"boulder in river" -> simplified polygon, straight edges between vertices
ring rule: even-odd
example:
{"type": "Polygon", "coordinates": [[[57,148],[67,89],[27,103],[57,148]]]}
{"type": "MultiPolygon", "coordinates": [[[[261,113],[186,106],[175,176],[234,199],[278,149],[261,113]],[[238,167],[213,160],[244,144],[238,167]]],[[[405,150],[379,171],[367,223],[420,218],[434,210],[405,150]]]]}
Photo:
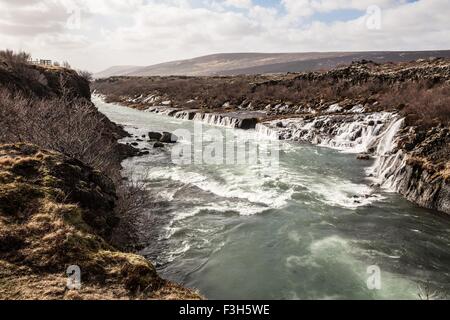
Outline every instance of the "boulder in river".
{"type": "Polygon", "coordinates": [[[357,157],[358,160],[362,160],[366,161],[370,160],[370,155],[368,154],[359,154],[357,157]]]}
{"type": "Polygon", "coordinates": [[[178,137],[171,133],[167,132],[163,132],[162,136],[159,141],[163,143],[176,143],[178,141],[178,137]]]}
{"type": "Polygon", "coordinates": [[[153,141],[159,141],[162,137],[163,135],[161,133],[155,132],[149,132],[148,135],[150,140],[153,141]]]}
{"type": "Polygon", "coordinates": [[[153,146],[153,148],[163,148],[164,146],[164,144],[160,142],[155,142],[153,146]]]}

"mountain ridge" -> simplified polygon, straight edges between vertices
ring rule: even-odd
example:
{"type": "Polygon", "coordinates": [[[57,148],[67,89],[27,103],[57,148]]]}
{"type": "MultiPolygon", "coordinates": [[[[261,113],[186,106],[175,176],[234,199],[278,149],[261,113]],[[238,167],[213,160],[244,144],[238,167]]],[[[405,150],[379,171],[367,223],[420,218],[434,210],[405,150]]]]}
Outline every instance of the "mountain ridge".
{"type": "Polygon", "coordinates": [[[302,72],[324,70],[329,70],[338,66],[362,60],[371,60],[378,63],[395,62],[403,62],[440,57],[450,58],[450,50],[437,50],[433,51],[379,51],[357,52],[316,52],[294,53],[221,53],[202,56],[190,59],[171,61],[148,66],[138,66],[132,65],[114,66],[95,74],[95,78],[107,78],[113,76],[215,76],[268,74],[275,73],[302,72]]]}

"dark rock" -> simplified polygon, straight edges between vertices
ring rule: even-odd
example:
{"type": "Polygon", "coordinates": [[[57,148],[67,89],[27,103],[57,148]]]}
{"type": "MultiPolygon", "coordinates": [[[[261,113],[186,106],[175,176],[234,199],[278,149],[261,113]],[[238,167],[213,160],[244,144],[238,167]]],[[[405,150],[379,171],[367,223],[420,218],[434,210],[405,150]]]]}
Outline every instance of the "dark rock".
{"type": "Polygon", "coordinates": [[[121,159],[123,160],[127,158],[136,156],[139,154],[139,150],[133,147],[129,144],[118,144],[117,148],[121,159]]]}
{"type": "Polygon", "coordinates": [[[381,184],[377,183],[373,184],[372,183],[371,187],[376,188],[380,188],[381,186],[381,184]]]}
{"type": "Polygon", "coordinates": [[[174,135],[171,133],[167,132],[163,132],[162,136],[159,141],[163,143],[176,143],[178,141],[178,137],[174,135]]]}
{"type": "Polygon", "coordinates": [[[363,131],[361,127],[354,135],[353,137],[353,141],[361,137],[362,135],[362,133],[363,131]]]}
{"type": "Polygon", "coordinates": [[[357,156],[357,159],[360,160],[366,161],[370,160],[370,156],[367,154],[361,154],[357,156]]]}
{"type": "Polygon", "coordinates": [[[135,147],[139,145],[139,143],[135,142],[131,143],[132,144],[130,145],[135,147]]]}
{"type": "Polygon", "coordinates": [[[159,141],[162,137],[163,135],[161,133],[155,132],[149,132],[148,136],[151,141],[159,141]]]}
{"type": "Polygon", "coordinates": [[[164,144],[160,142],[155,142],[153,146],[153,148],[164,148],[164,144]]]}
{"type": "Polygon", "coordinates": [[[248,118],[240,120],[237,126],[237,128],[241,129],[246,130],[254,129],[256,127],[258,120],[255,118],[248,118]]]}
{"type": "Polygon", "coordinates": [[[369,120],[368,126],[374,126],[375,125],[375,121],[371,120],[370,122],[369,120]]]}

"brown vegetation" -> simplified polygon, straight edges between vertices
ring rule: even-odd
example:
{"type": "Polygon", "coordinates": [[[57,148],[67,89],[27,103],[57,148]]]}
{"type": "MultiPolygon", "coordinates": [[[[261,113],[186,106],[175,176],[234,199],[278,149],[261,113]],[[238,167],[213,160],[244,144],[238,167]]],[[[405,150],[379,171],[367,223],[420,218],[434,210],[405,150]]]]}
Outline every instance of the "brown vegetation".
{"type": "Polygon", "coordinates": [[[117,175],[118,164],[121,158],[115,151],[117,145],[108,122],[86,99],[72,98],[68,92],[63,92],[63,96],[45,99],[27,96],[20,94],[13,94],[4,89],[0,89],[0,143],[23,142],[32,143],[42,147],[58,151],[71,157],[78,159],[95,168],[112,176],[117,175]]]}
{"type": "Polygon", "coordinates": [[[78,72],[77,70],[78,75],[87,81],[90,82],[93,80],[93,74],[91,72],[83,70],[79,70],[78,72]]]}
{"type": "Polygon", "coordinates": [[[162,100],[171,100],[173,106],[182,108],[219,109],[227,102],[231,108],[248,108],[250,104],[252,110],[263,110],[270,104],[269,115],[274,106],[282,104],[289,107],[282,116],[293,114],[299,106],[305,106],[320,111],[334,103],[339,103],[346,107],[352,107],[357,104],[363,104],[374,110],[397,110],[407,117],[410,124],[428,127],[442,123],[450,124],[450,63],[447,59],[403,64],[376,65],[369,62],[358,63],[326,72],[315,72],[300,74],[223,77],[118,77],[97,80],[92,88],[107,96],[108,101],[122,102],[127,98],[134,98],[154,94],[160,96],[162,100]]]}
{"type": "Polygon", "coordinates": [[[100,113],[90,101],[89,74],[52,66],[44,67],[27,64],[28,56],[8,52],[1,56],[0,65],[0,299],[199,299],[199,294],[159,278],[153,265],[143,257],[117,251],[112,244],[113,229],[117,231],[119,222],[136,212],[143,206],[143,187],[122,184],[120,163],[124,157],[136,154],[137,150],[116,141],[127,134],[100,113]],[[78,291],[71,291],[66,288],[66,270],[69,265],[78,265],[82,272],[82,288],[78,291]],[[39,78],[32,78],[29,74],[38,74],[39,78]]]}
{"type": "Polygon", "coordinates": [[[58,153],[27,144],[0,145],[0,299],[98,299],[199,298],[198,294],[163,280],[158,276],[154,267],[144,258],[136,255],[118,252],[104,240],[109,238],[117,219],[114,213],[115,193],[114,185],[110,179],[75,160],[58,153]],[[71,264],[81,267],[82,285],[80,291],[71,291],[66,288],[66,270],[71,264]]]}

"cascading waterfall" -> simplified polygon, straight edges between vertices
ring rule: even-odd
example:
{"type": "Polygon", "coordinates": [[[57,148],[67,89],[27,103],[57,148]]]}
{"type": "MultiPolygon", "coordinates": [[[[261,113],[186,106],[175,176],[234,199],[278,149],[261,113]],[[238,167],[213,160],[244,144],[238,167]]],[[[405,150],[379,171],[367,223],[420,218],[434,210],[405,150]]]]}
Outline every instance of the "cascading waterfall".
{"type": "Polygon", "coordinates": [[[211,125],[226,127],[231,128],[237,128],[239,125],[239,119],[235,118],[229,117],[225,115],[206,113],[206,114],[201,113],[197,113],[193,118],[194,121],[204,122],[205,123],[211,125]]]}
{"type": "MultiPolygon", "coordinates": [[[[160,103],[160,105],[153,105],[148,107],[145,111],[146,112],[159,114],[183,120],[192,120],[205,123],[211,125],[232,128],[237,128],[246,130],[255,128],[258,118],[267,114],[264,112],[242,112],[220,113],[205,113],[197,109],[185,110],[181,110],[175,107],[171,107],[172,102],[170,100],[162,101],[164,98],[157,95],[149,95],[147,96],[141,95],[137,97],[124,99],[124,101],[131,103],[140,103],[144,104],[155,103],[160,103]]],[[[103,101],[105,97],[94,92],[93,97],[103,101]]]]}
{"type": "MultiPolygon", "coordinates": [[[[394,153],[397,145],[397,136],[404,123],[404,119],[399,117],[396,113],[384,112],[366,113],[357,113],[341,115],[331,114],[308,120],[301,118],[278,120],[256,124],[255,130],[259,134],[270,139],[280,140],[303,141],[322,146],[337,149],[343,152],[354,153],[369,153],[375,155],[376,159],[375,164],[366,171],[381,186],[392,191],[397,191],[402,178],[401,174],[406,165],[405,154],[400,150],[394,153]]],[[[154,106],[147,108],[147,112],[157,113],[183,120],[192,120],[206,123],[206,124],[231,128],[239,128],[242,123],[242,119],[224,114],[203,113],[198,110],[181,110],[164,106],[154,106]]],[[[131,100],[135,101],[144,99],[153,100],[159,98],[153,95],[146,97],[142,96],[131,100]]],[[[101,99],[101,95],[96,95],[101,99]]]]}
{"type": "Polygon", "coordinates": [[[280,121],[274,121],[258,124],[255,130],[260,134],[273,139],[309,142],[313,144],[336,149],[350,153],[372,153],[376,158],[375,164],[367,170],[369,175],[373,177],[380,186],[396,192],[401,178],[401,173],[406,164],[404,153],[400,150],[394,153],[397,146],[398,134],[404,124],[404,119],[394,113],[384,112],[346,116],[338,115],[320,116],[312,120],[298,119],[287,119],[280,121]]]}
{"type": "Polygon", "coordinates": [[[275,140],[279,140],[281,139],[279,131],[268,126],[264,124],[260,123],[258,123],[255,129],[257,133],[267,138],[275,140]]]}
{"type": "Polygon", "coordinates": [[[398,186],[401,180],[400,174],[406,165],[405,155],[400,149],[395,153],[393,153],[397,145],[398,133],[405,123],[403,118],[397,119],[391,123],[387,129],[382,135],[377,144],[377,152],[376,150],[377,159],[375,165],[370,170],[371,174],[377,181],[380,185],[392,191],[398,191],[398,186]]]}

